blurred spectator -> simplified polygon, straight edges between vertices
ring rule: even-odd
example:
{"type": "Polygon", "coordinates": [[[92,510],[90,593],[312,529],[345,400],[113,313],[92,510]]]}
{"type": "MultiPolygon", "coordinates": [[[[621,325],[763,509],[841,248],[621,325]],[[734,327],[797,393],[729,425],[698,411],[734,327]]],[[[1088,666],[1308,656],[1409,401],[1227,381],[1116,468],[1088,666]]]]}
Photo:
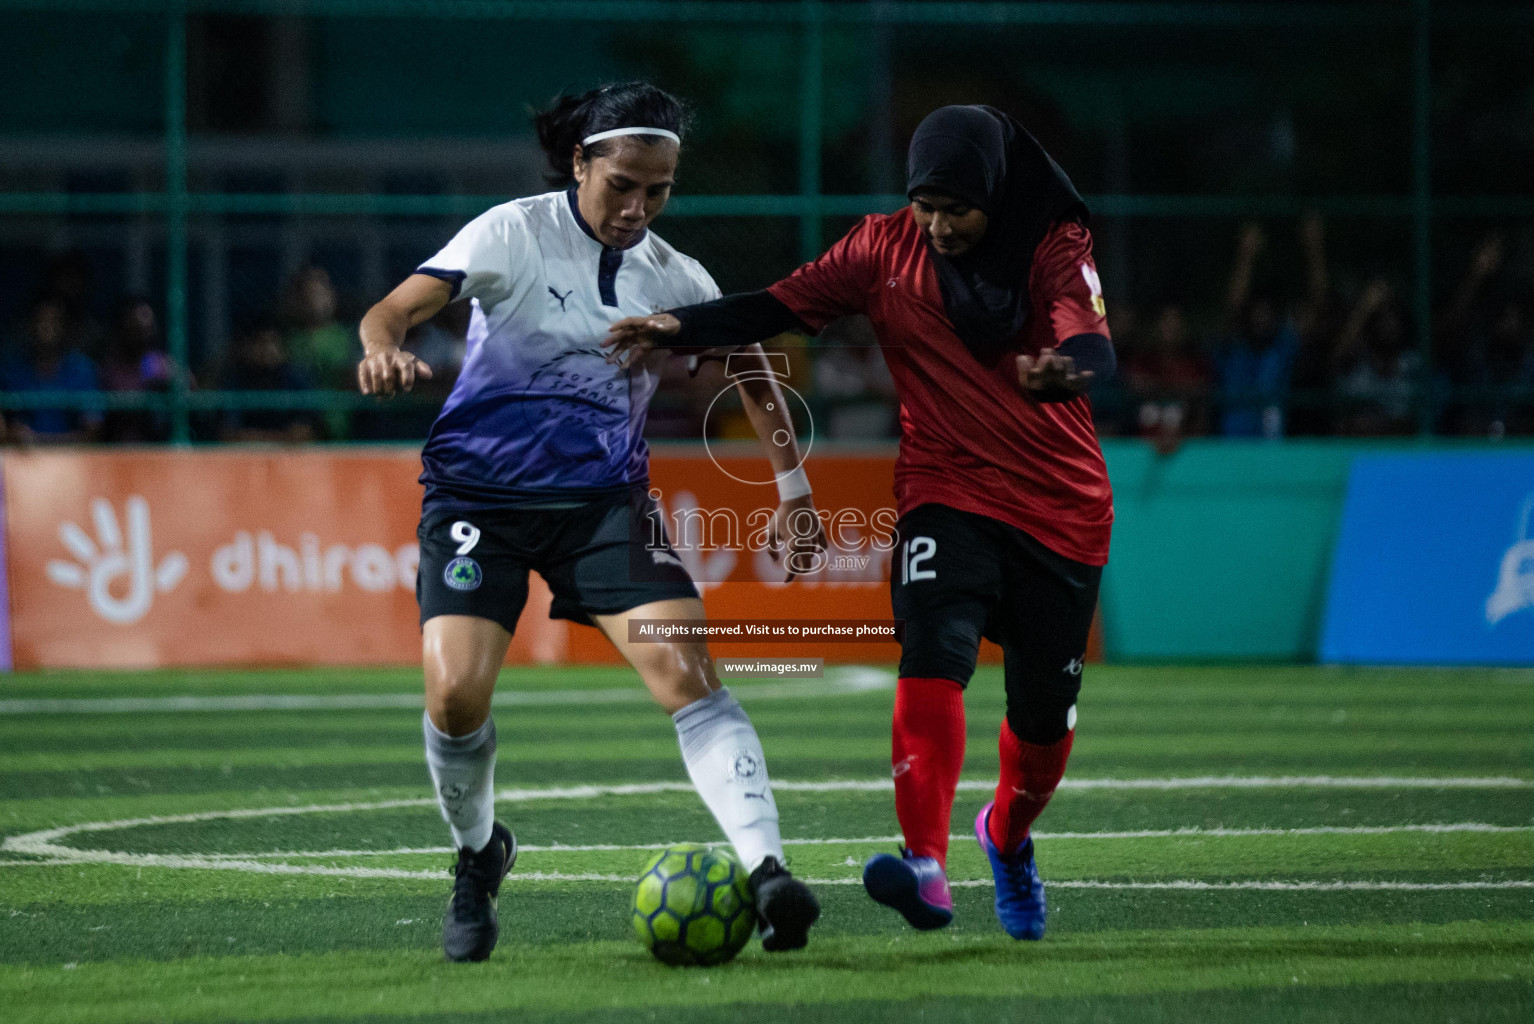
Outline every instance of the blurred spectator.
{"type": "Polygon", "coordinates": [[[1280,438],[1285,434],[1285,413],[1299,340],[1295,322],[1284,314],[1275,298],[1265,294],[1254,294],[1253,282],[1257,258],[1267,243],[1265,231],[1257,223],[1243,225],[1226,295],[1224,326],[1216,347],[1217,374],[1222,395],[1220,433],[1226,436],[1280,438]]]}
{"type": "Polygon", "coordinates": [[[1499,232],[1483,237],[1440,327],[1439,348],[1445,354],[1453,384],[1469,392],[1450,405],[1446,426],[1453,433],[1494,438],[1534,433],[1534,330],[1526,292],[1499,275],[1505,264],[1506,242],[1499,232]]]}
{"type": "MultiPolygon", "coordinates": [[[[317,388],[350,390],[355,387],[355,368],[361,357],[360,343],[354,331],[343,326],[337,320],[337,294],[328,272],[322,267],[311,265],[300,270],[290,279],[280,302],[280,314],[285,333],[285,342],[291,361],[317,388]]],[[[345,410],[329,410],[323,414],[327,434],[334,440],[349,437],[350,414],[345,410]]]]}
{"type": "Polygon", "coordinates": [[[1179,304],[1169,303],[1160,308],[1149,336],[1132,344],[1127,352],[1123,374],[1133,406],[1136,435],[1151,439],[1164,454],[1174,451],[1185,437],[1203,434],[1208,430],[1208,396],[1214,374],[1208,359],[1195,349],[1184,311],[1179,304]]]}
{"type": "MultiPolygon", "coordinates": [[[[237,334],[233,350],[233,362],[222,381],[222,387],[228,390],[249,392],[306,390],[312,386],[309,377],[292,363],[286,351],[281,333],[275,324],[262,319],[237,334]]],[[[310,411],[282,409],[231,409],[223,414],[219,431],[220,440],[229,441],[269,441],[299,443],[315,440],[320,434],[318,417],[310,411]]]]}
{"type": "Polygon", "coordinates": [[[1455,426],[1460,433],[1469,433],[1496,439],[1509,435],[1526,436],[1534,433],[1534,341],[1527,300],[1509,297],[1497,304],[1489,326],[1474,342],[1466,355],[1462,379],[1457,382],[1475,390],[1464,415],[1455,426]]]}
{"type": "Polygon", "coordinates": [[[350,389],[355,386],[354,373],[362,354],[354,331],[343,326],[337,320],[337,295],[328,273],[324,268],[310,265],[299,271],[290,279],[281,301],[280,312],[289,358],[297,368],[307,374],[317,387],[350,389]]]}
{"type": "MultiPolygon", "coordinates": [[[[66,306],[56,298],[45,296],[34,303],[27,321],[20,351],[12,352],[0,367],[0,390],[22,393],[56,391],[99,391],[96,366],[78,347],[66,306]]],[[[66,443],[94,440],[102,423],[99,411],[52,408],[17,409],[6,420],[6,439],[18,443],[66,443]]]]}
{"type": "Polygon", "coordinates": [[[101,326],[92,314],[92,306],[95,296],[95,273],[89,258],[82,250],[75,248],[53,255],[44,266],[39,292],[42,297],[54,299],[62,305],[75,346],[82,352],[94,358],[100,355],[105,339],[101,326]]]}
{"type": "Polygon", "coordinates": [[[1287,429],[1289,435],[1325,435],[1333,430],[1330,388],[1332,379],[1332,358],[1346,315],[1346,307],[1333,285],[1327,255],[1324,220],[1316,212],[1308,212],[1300,221],[1298,236],[1304,267],[1305,291],[1296,311],[1295,323],[1299,341],[1291,381],[1294,391],[1287,429]]]}
{"type": "Polygon", "coordinates": [[[816,346],[813,367],[813,391],[817,401],[832,403],[825,427],[829,439],[877,440],[894,437],[898,428],[894,384],[867,317],[855,316],[837,320],[823,331],[816,346]]]}
{"type": "MultiPolygon", "coordinates": [[[[112,322],[100,370],[102,389],[117,393],[162,393],[168,391],[174,379],[175,367],[161,347],[161,337],[156,312],[146,298],[136,296],[123,299],[119,304],[112,322]]],[[[170,434],[168,418],[163,412],[148,410],[114,410],[107,413],[102,430],[102,440],[123,443],[142,443],[168,440],[170,434]]]]}
{"type": "Polygon", "coordinates": [[[1339,335],[1333,357],[1335,391],[1340,400],[1337,416],[1338,433],[1351,436],[1405,435],[1415,431],[1414,398],[1420,378],[1420,354],[1412,345],[1405,308],[1394,288],[1381,276],[1369,282],[1339,335]]]}
{"type": "Polygon", "coordinates": [[[1091,390],[1090,401],[1095,430],[1101,439],[1136,434],[1134,400],[1129,383],[1128,368],[1144,347],[1139,336],[1140,315],[1138,306],[1129,297],[1118,297],[1107,304],[1107,322],[1117,361],[1117,370],[1108,380],[1095,383],[1091,390]]]}

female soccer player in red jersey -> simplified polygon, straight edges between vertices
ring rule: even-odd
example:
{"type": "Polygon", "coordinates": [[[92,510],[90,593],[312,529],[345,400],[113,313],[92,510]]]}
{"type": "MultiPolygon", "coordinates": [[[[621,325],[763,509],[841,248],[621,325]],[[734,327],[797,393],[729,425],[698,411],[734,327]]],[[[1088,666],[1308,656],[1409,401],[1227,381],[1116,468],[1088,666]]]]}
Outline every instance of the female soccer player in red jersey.
{"type": "Polygon", "coordinates": [[[895,473],[898,555],[891,581],[894,615],[906,622],[892,731],[896,808],[906,842],[900,857],[880,853],[865,866],[864,882],[872,898],[898,909],[915,928],[940,928],[953,919],[945,868],[952,805],[966,745],[962,692],[973,672],[982,635],[1003,647],[1007,711],[999,739],[1001,775],[994,799],[978,815],[974,830],[996,876],[996,915],[1013,938],[1036,939],[1043,935],[1046,909],[1029,830],[1061,780],[1073,740],[1084,657],[1113,515],[1111,494],[1085,391],[1115,366],[1084,204],[1064,173],[1015,119],[988,106],[956,106],[937,109],[920,124],[908,153],[908,206],[895,214],[868,216],[824,255],[768,289],[614,323],[606,343],[614,360],[633,358],[656,346],[683,348],[753,343],[788,329],[818,331],[838,316],[868,315],[897,387],[902,433],[895,473]]]}

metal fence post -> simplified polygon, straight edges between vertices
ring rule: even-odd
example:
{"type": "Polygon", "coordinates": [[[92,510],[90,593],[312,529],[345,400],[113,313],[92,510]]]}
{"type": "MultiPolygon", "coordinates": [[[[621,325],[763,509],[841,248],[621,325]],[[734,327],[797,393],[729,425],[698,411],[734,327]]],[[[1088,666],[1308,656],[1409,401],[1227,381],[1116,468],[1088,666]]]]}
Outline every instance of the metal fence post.
{"type": "Polygon", "coordinates": [[[800,257],[806,261],[813,259],[821,252],[821,157],[823,137],[823,24],[820,0],[803,0],[801,7],[802,31],[800,109],[800,160],[799,175],[801,199],[804,205],[800,217],[800,257]]]}
{"type": "Polygon", "coordinates": [[[1431,233],[1432,204],[1431,187],[1431,0],[1417,0],[1414,4],[1412,198],[1414,277],[1414,313],[1421,364],[1418,377],[1420,435],[1430,435],[1433,431],[1435,406],[1433,360],[1431,233]]]}
{"type": "Polygon", "coordinates": [[[167,226],[166,235],[166,307],[165,316],[168,353],[175,368],[170,389],[171,440],[179,445],[190,442],[189,389],[190,383],[187,290],[188,260],[188,207],[186,141],[186,99],[187,33],[185,3],[179,1],[172,4],[168,15],[165,64],[165,129],[164,134],[167,226]]]}

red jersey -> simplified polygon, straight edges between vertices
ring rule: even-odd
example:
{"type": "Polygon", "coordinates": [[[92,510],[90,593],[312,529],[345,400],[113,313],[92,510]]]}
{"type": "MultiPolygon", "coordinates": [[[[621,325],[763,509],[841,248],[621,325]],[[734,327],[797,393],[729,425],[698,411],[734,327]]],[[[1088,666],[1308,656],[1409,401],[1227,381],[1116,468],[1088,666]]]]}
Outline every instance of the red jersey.
{"type": "MultiPolygon", "coordinates": [[[[925,503],[937,503],[1000,520],[1025,531],[1056,553],[1085,564],[1102,565],[1107,561],[1113,508],[1106,468],[1085,395],[1064,402],[1040,403],[1021,393],[1012,357],[986,368],[965,348],[946,316],[935,267],[909,207],[894,214],[868,216],[821,257],[768,288],[769,292],[816,332],[841,315],[866,314],[871,320],[896,386],[900,407],[901,438],[895,471],[896,506],[901,515],[925,503]]],[[[1015,351],[1033,355],[1079,334],[1109,335],[1088,229],[1071,221],[1054,224],[1035,252],[1029,275],[1030,311],[1015,351]]]]}

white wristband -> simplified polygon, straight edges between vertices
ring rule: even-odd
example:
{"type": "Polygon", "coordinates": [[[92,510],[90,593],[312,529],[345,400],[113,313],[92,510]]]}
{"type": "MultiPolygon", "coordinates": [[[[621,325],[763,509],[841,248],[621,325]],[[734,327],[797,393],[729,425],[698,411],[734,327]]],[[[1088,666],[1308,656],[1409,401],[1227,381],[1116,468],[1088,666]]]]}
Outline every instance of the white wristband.
{"type": "Polygon", "coordinates": [[[776,482],[781,502],[809,495],[813,490],[802,465],[792,470],[777,477],[776,482]]]}

